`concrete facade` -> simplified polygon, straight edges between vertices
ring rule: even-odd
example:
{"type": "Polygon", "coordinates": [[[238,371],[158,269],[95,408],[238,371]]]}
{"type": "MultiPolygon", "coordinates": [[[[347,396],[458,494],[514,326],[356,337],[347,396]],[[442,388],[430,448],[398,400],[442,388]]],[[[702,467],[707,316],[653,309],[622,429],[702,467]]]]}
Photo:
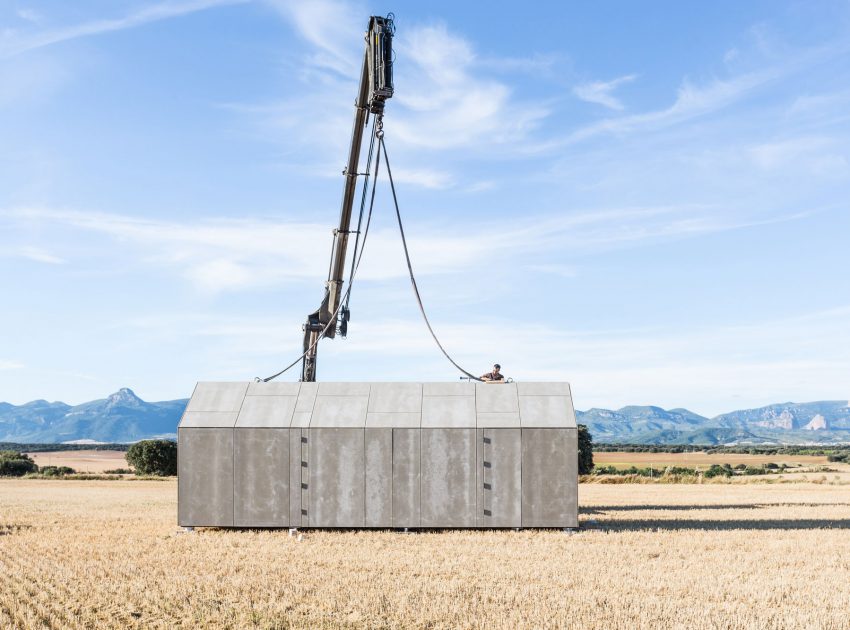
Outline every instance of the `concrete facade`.
{"type": "Polygon", "coordinates": [[[181,526],[254,527],[411,528],[577,527],[577,427],[568,383],[212,383],[198,383],[178,428],[178,519],[181,526]]]}

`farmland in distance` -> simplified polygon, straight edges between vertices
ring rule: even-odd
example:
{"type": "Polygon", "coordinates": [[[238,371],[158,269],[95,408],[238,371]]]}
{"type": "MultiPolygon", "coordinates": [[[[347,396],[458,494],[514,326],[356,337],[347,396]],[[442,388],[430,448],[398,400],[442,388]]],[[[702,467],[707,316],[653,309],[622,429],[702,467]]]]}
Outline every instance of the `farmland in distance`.
{"type": "Polygon", "coordinates": [[[667,466],[696,467],[706,468],[714,464],[729,464],[734,466],[740,464],[757,467],[769,463],[784,464],[791,466],[812,466],[828,464],[827,455],[752,454],[692,452],[629,452],[612,451],[608,452],[593,452],[594,463],[599,466],[614,466],[618,468],[628,468],[632,466],[639,468],[651,466],[662,468],[667,466]]]}

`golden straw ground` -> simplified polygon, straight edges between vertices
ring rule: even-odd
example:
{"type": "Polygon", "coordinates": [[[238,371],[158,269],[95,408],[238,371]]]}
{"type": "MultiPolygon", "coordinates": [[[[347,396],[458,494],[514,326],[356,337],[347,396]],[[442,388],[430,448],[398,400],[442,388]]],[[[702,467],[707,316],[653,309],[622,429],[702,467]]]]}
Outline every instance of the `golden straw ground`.
{"type": "Polygon", "coordinates": [[[306,532],[300,542],[283,531],[200,530],[191,534],[177,533],[175,481],[95,481],[0,480],[0,626],[14,628],[181,627],[185,628],[386,627],[479,628],[550,627],[601,628],[845,628],[850,624],[850,490],[843,484],[581,485],[582,532],[571,536],[555,531],[461,531],[405,535],[389,532],[306,532]]]}

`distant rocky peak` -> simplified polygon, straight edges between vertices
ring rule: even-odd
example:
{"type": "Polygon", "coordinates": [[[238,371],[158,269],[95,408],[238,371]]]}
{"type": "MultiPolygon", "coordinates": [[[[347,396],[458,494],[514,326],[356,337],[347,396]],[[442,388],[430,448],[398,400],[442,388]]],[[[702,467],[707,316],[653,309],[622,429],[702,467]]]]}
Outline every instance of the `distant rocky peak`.
{"type": "Polygon", "coordinates": [[[136,407],[141,406],[145,403],[129,388],[124,387],[112,394],[107,399],[107,407],[120,406],[129,406],[136,407]]]}
{"type": "Polygon", "coordinates": [[[809,423],[805,425],[804,429],[816,431],[821,430],[827,430],[830,428],[829,423],[825,417],[820,414],[816,414],[809,423]]]}

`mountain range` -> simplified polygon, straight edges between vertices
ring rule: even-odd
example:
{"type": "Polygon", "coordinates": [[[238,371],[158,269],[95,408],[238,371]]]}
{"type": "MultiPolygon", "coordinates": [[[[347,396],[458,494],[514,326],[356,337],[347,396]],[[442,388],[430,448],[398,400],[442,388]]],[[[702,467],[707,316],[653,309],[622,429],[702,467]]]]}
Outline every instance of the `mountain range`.
{"type": "Polygon", "coordinates": [[[607,443],[662,444],[699,444],[714,445],[740,443],[761,444],[850,443],[850,404],[847,400],[800,403],[780,403],[758,408],[735,411],[708,418],[680,408],[668,410],[652,406],[627,406],[615,411],[595,408],[576,412],[578,422],[587,425],[595,441],[607,443]]]}
{"type": "Polygon", "coordinates": [[[82,441],[122,443],[157,437],[175,439],[177,425],[187,403],[187,399],[151,403],[143,401],[129,388],[123,388],[106,398],[72,406],[62,402],[34,401],[18,406],[0,402],[0,441],[24,443],[56,443],[82,441]]]}
{"type": "MultiPolygon", "coordinates": [[[[596,443],[687,444],[715,445],[737,443],[765,444],[850,443],[850,402],[843,400],[800,403],[781,403],[755,409],[740,410],[708,418],[681,408],[667,410],[653,406],[629,406],[614,410],[596,408],[576,412],[578,422],[587,425],[596,443]]],[[[0,442],[39,443],[101,442],[124,443],[150,438],[175,438],[178,422],[188,401],[184,399],[160,402],[144,402],[130,388],[124,388],[106,398],[72,406],[61,402],[33,401],[19,406],[0,402],[0,442]]]]}

